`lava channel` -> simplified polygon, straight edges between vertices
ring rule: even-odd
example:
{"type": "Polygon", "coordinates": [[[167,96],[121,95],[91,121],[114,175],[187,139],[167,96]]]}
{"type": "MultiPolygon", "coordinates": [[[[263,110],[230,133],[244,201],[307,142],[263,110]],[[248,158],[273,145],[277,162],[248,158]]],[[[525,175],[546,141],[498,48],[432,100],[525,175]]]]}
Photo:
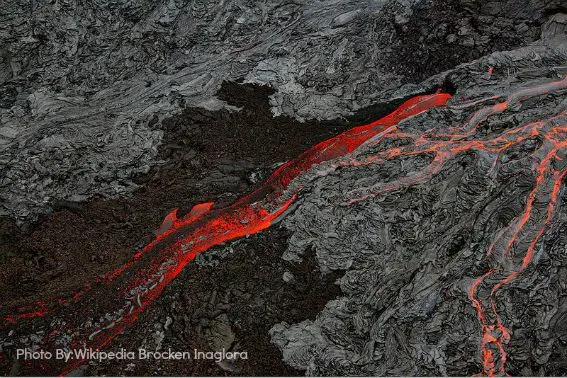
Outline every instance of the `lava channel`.
{"type": "MultiPolygon", "coordinates": [[[[167,285],[200,253],[214,246],[229,240],[256,233],[275,223],[296,199],[301,190],[301,185],[290,185],[297,176],[310,169],[314,165],[350,154],[368,140],[382,137],[397,130],[396,125],[403,120],[426,111],[432,107],[445,105],[451,96],[445,93],[417,96],[405,102],[391,114],[367,125],[355,127],[318,144],[276,169],[261,187],[226,208],[214,209],[212,203],[198,204],[184,217],[178,218],[176,209],[166,216],[155,239],[135,254],[128,262],[69,297],[22,307],[11,313],[3,316],[4,322],[2,333],[16,344],[21,340],[32,340],[35,348],[46,351],[57,349],[101,349],[125,329],[133,324],[140,315],[162,292],[167,285]]],[[[69,373],[82,364],[82,360],[73,360],[66,363],[55,359],[47,361],[33,361],[35,371],[69,373]]],[[[0,353],[2,360],[6,361],[5,351],[0,353]]]]}
{"type": "MultiPolygon", "coordinates": [[[[527,156],[535,174],[535,185],[529,194],[522,214],[501,230],[486,251],[487,258],[496,253],[507,260],[508,264],[498,264],[496,259],[486,273],[474,280],[469,290],[469,297],[477,312],[481,327],[480,356],[483,368],[482,374],[487,376],[506,375],[507,346],[513,333],[503,324],[498,311],[497,292],[511,282],[531,263],[537,246],[550,224],[557,209],[559,196],[567,170],[567,111],[546,119],[507,130],[497,137],[486,139],[476,137],[479,124],[492,115],[503,112],[529,98],[567,89],[567,76],[561,80],[523,89],[513,93],[504,100],[493,105],[483,107],[474,113],[464,125],[439,131],[430,130],[421,135],[405,133],[400,131],[390,133],[383,138],[412,141],[405,146],[388,149],[360,160],[349,161],[341,164],[356,166],[379,163],[396,157],[429,154],[435,155],[432,162],[420,171],[392,182],[381,183],[368,187],[354,189],[347,194],[346,205],[405,187],[425,182],[430,179],[443,168],[445,162],[466,151],[484,151],[492,160],[491,172],[497,169],[501,154],[511,147],[517,146],[529,139],[537,138],[543,142],[536,150],[527,156]],[[481,286],[483,295],[479,297],[481,286]]],[[[458,105],[454,108],[463,109],[474,106],[485,101],[476,101],[466,105],[458,105]]],[[[500,97],[494,96],[484,99],[487,103],[500,97]]]]}

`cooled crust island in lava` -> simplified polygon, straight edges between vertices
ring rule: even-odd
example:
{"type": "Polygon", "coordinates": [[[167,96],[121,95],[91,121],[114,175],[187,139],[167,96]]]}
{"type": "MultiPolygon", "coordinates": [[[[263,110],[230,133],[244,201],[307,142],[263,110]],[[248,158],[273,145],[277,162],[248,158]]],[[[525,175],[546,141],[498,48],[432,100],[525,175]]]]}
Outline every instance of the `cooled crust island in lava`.
{"type": "MultiPolygon", "coordinates": [[[[143,310],[147,307],[196,255],[215,245],[236,238],[256,233],[268,227],[284,213],[301,192],[301,185],[293,185],[293,180],[316,164],[347,156],[367,141],[386,136],[395,131],[398,124],[408,118],[424,112],[432,107],[444,105],[451,96],[445,92],[429,95],[417,96],[407,101],[391,114],[367,125],[355,127],[335,137],[320,143],[277,169],[260,188],[226,208],[211,210],[212,203],[198,205],[185,217],[178,219],[175,210],[166,217],[156,239],[138,252],[133,259],[90,286],[79,291],[71,298],[64,298],[20,308],[18,312],[4,315],[4,333],[9,333],[11,339],[25,338],[26,329],[44,329],[40,340],[35,343],[40,349],[47,350],[58,348],[91,348],[96,350],[103,347],[126,328],[132,325],[143,310]]],[[[37,362],[38,368],[48,373],[57,370],[65,374],[82,364],[82,360],[75,360],[66,365],[58,361],[47,361],[37,362]]]]}

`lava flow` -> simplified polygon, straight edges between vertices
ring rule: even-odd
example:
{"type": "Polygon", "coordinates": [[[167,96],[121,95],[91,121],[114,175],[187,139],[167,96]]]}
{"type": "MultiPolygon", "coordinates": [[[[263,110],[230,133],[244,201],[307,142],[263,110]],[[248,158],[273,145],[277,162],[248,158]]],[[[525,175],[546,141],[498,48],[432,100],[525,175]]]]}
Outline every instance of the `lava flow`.
{"type": "MultiPolygon", "coordinates": [[[[221,209],[212,209],[212,202],[195,206],[191,212],[182,218],[178,218],[176,209],[166,217],[154,240],[134,255],[132,259],[114,271],[109,273],[88,287],[76,292],[71,298],[59,299],[47,304],[42,302],[40,308],[21,307],[16,313],[4,316],[5,323],[2,332],[6,332],[10,340],[33,340],[33,346],[40,350],[91,348],[95,350],[102,348],[127,327],[132,325],[145,308],[160,295],[163,290],[196,255],[214,246],[229,240],[256,233],[274,223],[294,201],[302,187],[298,186],[291,188],[290,184],[296,177],[316,164],[347,155],[372,138],[378,138],[396,130],[396,125],[403,120],[437,106],[445,105],[451,96],[444,93],[417,96],[407,101],[391,114],[367,125],[355,127],[335,137],[320,143],[278,168],[259,189],[242,198],[232,205],[221,209]]],[[[53,370],[58,369],[65,375],[84,362],[79,359],[70,361],[64,367],[46,364],[57,364],[56,360],[42,362],[35,368],[53,370]]]]}
{"type": "MultiPolygon", "coordinates": [[[[136,254],[134,258],[87,289],[80,292],[62,305],[44,305],[35,318],[30,319],[35,312],[21,312],[4,318],[17,324],[49,318],[47,332],[39,336],[38,347],[46,349],[56,346],[71,348],[84,347],[101,348],[131,324],[196,255],[215,245],[242,236],[255,233],[270,226],[286,211],[301,191],[300,183],[291,181],[314,165],[342,157],[339,162],[326,163],[331,167],[369,165],[404,156],[433,155],[433,160],[421,170],[389,182],[382,182],[368,187],[352,189],[344,199],[347,205],[413,185],[425,182],[441,171],[448,161],[467,151],[479,151],[493,163],[487,174],[490,178],[504,163],[502,157],[511,148],[521,148],[521,143],[536,139],[538,143],[534,151],[522,159],[533,168],[535,183],[528,196],[522,213],[499,232],[485,252],[491,268],[471,284],[469,295],[481,325],[480,352],[484,375],[506,374],[507,347],[512,334],[500,317],[497,302],[497,293],[530,265],[538,244],[554,218],[564,177],[567,173],[567,112],[545,119],[505,130],[501,134],[484,137],[478,126],[490,117],[508,110],[529,98],[567,89],[567,78],[560,80],[520,90],[506,97],[494,96],[464,104],[452,105],[454,109],[463,110],[480,107],[461,127],[438,128],[421,134],[400,131],[397,126],[403,120],[437,106],[445,105],[451,96],[443,93],[416,97],[406,102],[390,115],[370,124],[353,128],[335,137],[320,143],[277,169],[261,187],[229,207],[215,210],[210,203],[196,206],[187,216],[179,219],[175,210],[166,217],[156,239],[136,254]],[[383,142],[404,141],[401,146],[382,149],[369,156],[356,155],[361,150],[369,151],[383,142]]],[[[18,336],[24,336],[26,329],[33,329],[29,324],[15,328],[18,336]]],[[[68,373],[82,361],[75,361],[62,370],[68,373]]]]}

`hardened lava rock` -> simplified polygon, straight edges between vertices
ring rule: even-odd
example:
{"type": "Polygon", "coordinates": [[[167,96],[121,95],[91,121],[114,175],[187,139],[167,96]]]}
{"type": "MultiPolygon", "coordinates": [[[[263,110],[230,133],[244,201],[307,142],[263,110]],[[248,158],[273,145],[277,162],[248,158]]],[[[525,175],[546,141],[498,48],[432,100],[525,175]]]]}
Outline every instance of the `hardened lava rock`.
{"type": "MultiPolygon", "coordinates": [[[[271,328],[272,341],[281,349],[285,362],[309,375],[337,376],[346,375],[469,375],[489,372],[492,363],[481,350],[482,342],[489,349],[501,344],[506,352],[505,372],[514,375],[565,375],[567,371],[567,263],[565,250],[567,221],[565,188],[560,184],[555,205],[549,182],[565,169],[565,147],[544,158],[552,143],[541,133],[521,129],[523,124],[544,130],[567,130],[567,85],[531,96],[548,83],[565,78],[567,58],[566,15],[556,15],[545,27],[542,40],[532,46],[513,51],[495,53],[446,73],[457,89],[447,108],[437,108],[400,124],[399,132],[420,135],[426,131],[454,130],[472,123],[471,114],[484,108],[494,110],[463,142],[451,141],[457,131],[447,132],[446,140],[454,146],[513,134],[515,129],[526,138],[499,153],[481,148],[464,149],[444,160],[436,152],[402,155],[365,165],[352,164],[352,160],[362,162],[394,147],[405,148],[412,142],[402,138],[378,140],[361,149],[355,157],[317,167],[299,179],[308,187],[297,210],[283,222],[293,233],[284,259],[299,260],[306,247],[314,249],[322,271],[347,270],[339,281],[342,295],[329,302],[316,319],[294,324],[280,323],[271,328]],[[470,296],[472,284],[485,274],[474,292],[486,309],[482,316],[505,327],[484,330],[470,296]],[[489,304],[490,288],[497,286],[493,299],[501,322],[493,318],[489,304]],[[490,107],[510,97],[511,104],[503,111],[490,107]],[[514,229],[519,237],[502,253],[514,229]],[[455,104],[485,99],[466,109],[455,104]],[[435,160],[443,160],[439,170],[421,175],[436,166],[435,160]],[[544,223],[543,232],[533,245],[529,245],[544,223]],[[552,215],[546,222],[547,206],[555,206],[552,215]],[[508,274],[513,277],[499,288],[498,284],[508,274]],[[527,266],[516,275],[512,274],[527,260],[527,266]],[[406,182],[397,188],[388,185],[406,182]],[[532,246],[533,256],[525,257],[532,246]],[[530,217],[524,216],[531,206],[530,217]]],[[[423,140],[407,151],[418,150],[423,140]]]]}
{"type": "Polygon", "coordinates": [[[536,40],[546,16],[560,9],[561,0],[533,0],[519,6],[515,0],[485,2],[476,0],[280,1],[255,2],[246,0],[214,1],[207,0],[113,1],[104,0],[82,3],[71,1],[40,2],[19,0],[0,3],[0,213],[24,222],[50,210],[55,200],[81,201],[96,195],[115,197],[132,193],[137,187],[131,178],[156,164],[157,148],[163,133],[156,127],[160,121],[189,105],[217,109],[227,104],[214,97],[222,82],[242,79],[251,83],[270,84],[278,91],[271,98],[272,112],[302,119],[334,119],[397,95],[403,97],[422,89],[410,84],[399,92],[401,84],[418,82],[429,76],[494,51],[510,49],[536,40]]]}

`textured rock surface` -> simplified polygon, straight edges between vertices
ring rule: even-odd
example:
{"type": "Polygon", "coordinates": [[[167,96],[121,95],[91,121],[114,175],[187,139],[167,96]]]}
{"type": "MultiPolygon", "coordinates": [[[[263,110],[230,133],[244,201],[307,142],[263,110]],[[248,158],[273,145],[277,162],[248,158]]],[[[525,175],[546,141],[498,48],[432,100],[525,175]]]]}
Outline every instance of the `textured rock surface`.
{"type": "MultiPolygon", "coordinates": [[[[271,328],[272,341],[279,346],[287,363],[312,375],[468,375],[482,371],[479,350],[482,333],[477,314],[468,296],[473,281],[493,267],[498,273],[485,284],[493,285],[517,267],[527,248],[526,239],[516,246],[516,258],[497,253],[489,258],[485,257],[490,245],[507,224],[519,220],[536,180],[535,151],[543,142],[536,138],[502,153],[498,164],[493,166],[494,151],[468,150],[447,161],[439,172],[413,185],[378,195],[371,195],[403,176],[416,177],[432,162],[433,154],[401,157],[361,167],[338,167],[337,162],[321,166],[302,179],[313,183],[298,210],[283,223],[294,233],[284,259],[298,260],[306,246],[314,246],[322,270],[346,269],[347,273],[339,281],[343,295],[329,303],[315,320],[292,325],[283,323],[271,328]],[[369,193],[369,199],[347,205],[348,200],[369,193]]],[[[532,265],[497,293],[496,302],[504,323],[511,331],[507,367],[512,375],[565,375],[567,300],[565,258],[566,197],[563,190],[559,198],[560,208],[537,247],[532,265]]],[[[496,53],[446,73],[457,88],[454,99],[477,99],[494,95],[506,97],[509,93],[566,76],[567,42],[565,15],[557,15],[546,25],[543,40],[535,45],[514,51],[496,53]],[[490,78],[486,73],[490,65],[495,68],[490,78]]],[[[471,137],[482,139],[496,136],[522,125],[561,115],[552,122],[560,126],[567,122],[567,92],[566,88],[524,101],[502,113],[491,115],[471,137]]],[[[452,107],[432,111],[403,123],[399,128],[407,133],[463,126],[473,112],[452,107]]],[[[541,198],[534,222],[528,225],[533,228],[545,217],[545,207],[549,201],[541,198]]],[[[391,146],[386,140],[360,153],[363,158],[391,146]]],[[[496,243],[495,251],[504,246],[496,243]]]]}
{"type": "Polygon", "coordinates": [[[186,105],[217,108],[224,104],[214,97],[222,81],[243,78],[250,82],[269,83],[278,90],[272,99],[273,113],[303,118],[335,118],[397,94],[401,83],[412,82],[490,52],[524,44],[537,39],[540,25],[548,13],[560,7],[561,0],[532,0],[519,8],[513,0],[503,2],[407,0],[355,1],[341,0],[257,3],[243,0],[217,1],[198,0],[124,1],[98,1],[86,3],[65,0],[38,2],[22,1],[0,3],[0,213],[23,220],[35,218],[38,213],[48,211],[54,199],[82,200],[96,194],[115,196],[128,193],[137,188],[130,179],[134,174],[146,172],[154,160],[161,135],[152,125],[186,105]]]}

